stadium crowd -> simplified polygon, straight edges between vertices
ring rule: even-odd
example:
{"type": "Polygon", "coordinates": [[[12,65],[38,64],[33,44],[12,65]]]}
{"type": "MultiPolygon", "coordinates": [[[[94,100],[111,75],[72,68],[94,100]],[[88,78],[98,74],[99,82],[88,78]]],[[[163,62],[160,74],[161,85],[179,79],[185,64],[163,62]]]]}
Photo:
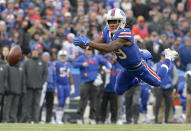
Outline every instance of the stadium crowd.
{"type": "Polygon", "coordinates": [[[163,113],[165,123],[185,123],[190,123],[191,109],[190,103],[191,99],[191,0],[93,0],[0,0],[0,52],[1,56],[0,63],[0,93],[1,113],[0,118],[2,123],[24,123],[40,123],[43,110],[46,106],[46,122],[62,124],[65,106],[69,96],[76,93],[80,95],[79,106],[77,113],[77,123],[81,124],[85,122],[83,117],[85,111],[86,105],[90,105],[90,114],[89,116],[91,124],[102,123],[115,123],[120,124],[127,123],[151,123],[152,121],[156,123],[163,123],[163,113]],[[113,8],[120,8],[126,13],[128,26],[132,31],[135,41],[141,49],[146,49],[151,52],[153,59],[146,62],[156,70],[164,56],[164,49],[169,48],[179,52],[179,57],[171,66],[168,76],[161,87],[151,87],[145,83],[141,83],[127,91],[124,95],[116,95],[114,92],[115,79],[121,68],[112,54],[99,53],[98,51],[84,50],[73,45],[73,39],[79,35],[85,35],[92,40],[101,37],[105,23],[107,11],[113,8]],[[23,57],[20,63],[12,67],[7,64],[7,58],[10,48],[16,45],[20,45],[23,53],[23,57]],[[72,70],[78,70],[81,79],[80,90],[75,86],[80,84],[72,81],[72,70]],[[153,118],[148,115],[147,109],[148,105],[153,105],[153,118]],[[176,116],[176,106],[181,106],[183,114],[179,117],[176,116]],[[108,112],[111,112],[111,121],[109,118],[108,112]],[[140,112],[143,115],[139,121],[140,112]],[[127,117],[123,119],[124,113],[127,117]]]}

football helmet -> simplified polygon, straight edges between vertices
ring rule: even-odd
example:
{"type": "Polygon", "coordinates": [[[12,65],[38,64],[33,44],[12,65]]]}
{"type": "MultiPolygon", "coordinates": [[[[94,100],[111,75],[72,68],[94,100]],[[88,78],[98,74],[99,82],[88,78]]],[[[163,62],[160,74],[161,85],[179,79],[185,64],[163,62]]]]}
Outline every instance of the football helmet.
{"type": "MultiPolygon", "coordinates": [[[[126,15],[125,14],[121,9],[117,8],[112,8],[114,9],[109,10],[106,16],[106,24],[108,28],[111,32],[111,33],[115,33],[120,27],[121,29],[125,27],[126,23],[126,15]],[[113,29],[111,29],[111,24],[109,24],[109,20],[110,22],[112,20],[117,20],[120,22],[116,24],[119,24],[117,28],[113,29]]],[[[114,27],[116,25],[115,23],[114,27]]]]}
{"type": "Polygon", "coordinates": [[[58,61],[63,62],[61,63],[65,63],[67,61],[68,55],[66,50],[60,50],[58,53],[57,57],[58,61]]]}

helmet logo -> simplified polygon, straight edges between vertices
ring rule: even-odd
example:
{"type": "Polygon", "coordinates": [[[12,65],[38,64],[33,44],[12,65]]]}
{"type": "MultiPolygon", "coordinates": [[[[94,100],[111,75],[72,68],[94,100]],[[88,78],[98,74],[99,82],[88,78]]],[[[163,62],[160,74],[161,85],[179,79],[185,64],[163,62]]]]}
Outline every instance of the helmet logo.
{"type": "Polygon", "coordinates": [[[124,12],[120,10],[120,14],[123,16],[125,16],[125,13],[124,12]]]}

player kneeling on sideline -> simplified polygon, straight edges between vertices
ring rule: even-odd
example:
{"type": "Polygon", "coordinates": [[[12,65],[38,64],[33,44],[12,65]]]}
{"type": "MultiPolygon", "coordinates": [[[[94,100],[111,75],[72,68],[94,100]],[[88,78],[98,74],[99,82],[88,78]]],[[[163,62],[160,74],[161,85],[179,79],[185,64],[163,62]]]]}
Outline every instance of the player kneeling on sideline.
{"type": "Polygon", "coordinates": [[[74,88],[72,76],[70,71],[71,67],[71,65],[65,61],[67,61],[67,52],[64,50],[60,50],[58,53],[57,57],[58,61],[56,61],[56,66],[55,64],[56,70],[56,80],[57,88],[58,102],[58,106],[56,110],[56,120],[58,124],[62,124],[63,123],[62,121],[64,110],[63,110],[67,97],[68,97],[75,92],[75,88],[74,88]]]}

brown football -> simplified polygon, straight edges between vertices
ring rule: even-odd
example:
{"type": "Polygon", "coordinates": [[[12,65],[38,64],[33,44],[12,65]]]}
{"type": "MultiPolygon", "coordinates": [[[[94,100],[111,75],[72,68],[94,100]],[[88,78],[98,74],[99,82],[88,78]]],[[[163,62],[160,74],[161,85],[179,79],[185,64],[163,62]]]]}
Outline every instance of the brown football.
{"type": "Polygon", "coordinates": [[[20,60],[22,56],[22,52],[20,46],[16,46],[12,47],[8,55],[8,59],[7,59],[10,66],[13,66],[17,64],[20,60]]]}

